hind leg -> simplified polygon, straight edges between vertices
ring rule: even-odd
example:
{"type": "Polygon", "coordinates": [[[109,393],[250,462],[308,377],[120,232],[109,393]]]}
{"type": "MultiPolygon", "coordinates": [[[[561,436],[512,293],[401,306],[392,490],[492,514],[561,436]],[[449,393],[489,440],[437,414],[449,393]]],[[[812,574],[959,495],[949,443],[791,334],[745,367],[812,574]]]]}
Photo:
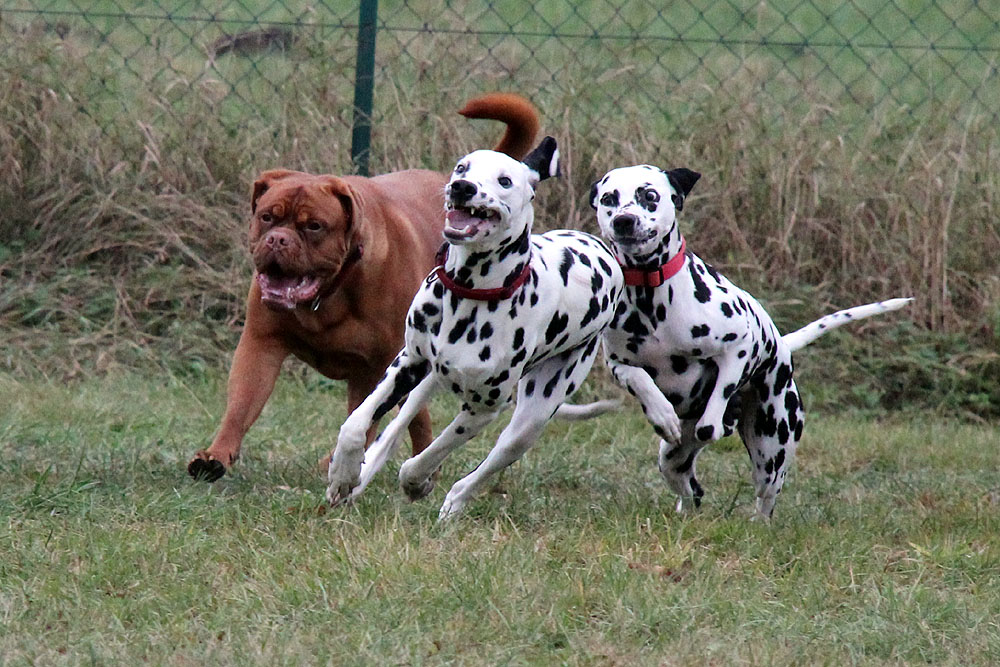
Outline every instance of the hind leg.
{"type": "Polygon", "coordinates": [[[804,424],[804,415],[799,395],[794,382],[789,378],[776,392],[769,375],[762,383],[755,383],[744,397],[743,414],[739,424],[739,431],[751,460],[753,481],[756,494],[756,516],[768,521],[773,513],[777,497],[780,493],[789,467],[792,463],[804,424]]]}
{"type": "Polygon", "coordinates": [[[661,438],[659,447],[658,466],[661,474],[669,486],[679,497],[676,509],[679,512],[700,506],[704,492],[696,477],[696,459],[707,443],[698,439],[695,434],[696,426],[694,420],[684,420],[681,424],[681,436],[679,444],[670,443],[661,438]]]}
{"type": "Polygon", "coordinates": [[[403,463],[399,471],[399,479],[401,487],[410,500],[417,500],[424,497],[433,490],[435,474],[446,457],[453,451],[474,437],[500,414],[503,408],[477,411],[467,405],[463,405],[461,412],[441,433],[429,446],[403,463]]]}
{"type": "Polygon", "coordinates": [[[565,400],[574,393],[586,377],[594,361],[597,338],[588,343],[543,362],[524,375],[518,384],[518,396],[515,410],[508,425],[500,435],[496,444],[485,459],[473,472],[456,482],[449,491],[439,513],[439,520],[448,519],[461,512],[491,476],[515,462],[533,445],[544,427],[565,400]]]}

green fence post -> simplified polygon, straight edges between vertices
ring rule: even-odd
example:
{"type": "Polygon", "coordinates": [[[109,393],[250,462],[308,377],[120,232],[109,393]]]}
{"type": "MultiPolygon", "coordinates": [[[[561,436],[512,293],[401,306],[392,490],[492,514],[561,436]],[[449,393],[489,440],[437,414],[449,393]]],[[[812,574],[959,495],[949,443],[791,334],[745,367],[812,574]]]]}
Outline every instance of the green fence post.
{"type": "Polygon", "coordinates": [[[365,176],[369,176],[369,165],[373,96],[373,87],[376,34],[376,23],[378,11],[378,0],[361,0],[359,14],[358,39],[356,62],[356,72],[351,155],[356,173],[365,176]]]}

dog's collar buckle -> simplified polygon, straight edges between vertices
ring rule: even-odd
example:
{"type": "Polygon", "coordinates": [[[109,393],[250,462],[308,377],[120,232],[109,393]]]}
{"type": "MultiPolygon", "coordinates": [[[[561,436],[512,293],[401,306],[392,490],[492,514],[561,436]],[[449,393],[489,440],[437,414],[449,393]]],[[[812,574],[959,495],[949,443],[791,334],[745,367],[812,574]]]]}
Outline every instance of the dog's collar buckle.
{"type": "Polygon", "coordinates": [[[436,256],[436,267],[429,277],[428,281],[435,276],[439,279],[444,287],[449,291],[461,298],[483,301],[492,301],[508,299],[526,282],[531,272],[530,255],[522,271],[510,285],[500,288],[478,289],[464,287],[456,283],[446,272],[445,265],[448,255],[448,244],[444,243],[436,256]]]}
{"type": "Polygon", "coordinates": [[[642,269],[626,268],[623,264],[622,268],[625,279],[625,285],[630,286],[658,287],[678,273],[684,265],[686,256],[686,241],[682,238],[679,252],[662,265],[651,271],[642,269]]]}

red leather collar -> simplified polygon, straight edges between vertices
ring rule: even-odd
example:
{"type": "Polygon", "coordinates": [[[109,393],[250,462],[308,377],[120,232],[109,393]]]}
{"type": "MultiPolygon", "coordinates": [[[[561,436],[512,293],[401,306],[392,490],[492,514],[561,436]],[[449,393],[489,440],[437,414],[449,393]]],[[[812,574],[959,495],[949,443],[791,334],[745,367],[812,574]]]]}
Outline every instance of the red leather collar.
{"type": "Polygon", "coordinates": [[[680,251],[660,267],[651,271],[622,267],[626,286],[632,286],[658,287],[680,271],[685,262],[686,241],[682,238],[680,251]]]}
{"type": "Polygon", "coordinates": [[[461,286],[448,276],[444,268],[448,255],[449,244],[445,243],[437,254],[435,272],[444,287],[458,297],[482,301],[492,301],[510,298],[527,280],[531,272],[530,261],[526,262],[523,270],[509,286],[499,288],[481,289],[474,289],[461,286]]]}

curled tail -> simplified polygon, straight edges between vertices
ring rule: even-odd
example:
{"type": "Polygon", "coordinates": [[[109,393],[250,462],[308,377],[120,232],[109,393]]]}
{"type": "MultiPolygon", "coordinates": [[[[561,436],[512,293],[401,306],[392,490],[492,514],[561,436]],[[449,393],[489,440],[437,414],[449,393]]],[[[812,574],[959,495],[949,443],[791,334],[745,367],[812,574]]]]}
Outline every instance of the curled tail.
{"type": "Polygon", "coordinates": [[[914,299],[910,298],[896,298],[880,302],[854,307],[829,314],[791,333],[782,336],[783,342],[793,351],[803,348],[815,339],[832,330],[849,322],[900,309],[909,304],[914,299]]]}
{"type": "Polygon", "coordinates": [[[469,100],[458,113],[468,118],[497,120],[507,124],[506,132],[494,149],[519,160],[525,157],[532,147],[540,125],[537,111],[532,103],[520,95],[509,93],[491,93],[469,100]]]}

